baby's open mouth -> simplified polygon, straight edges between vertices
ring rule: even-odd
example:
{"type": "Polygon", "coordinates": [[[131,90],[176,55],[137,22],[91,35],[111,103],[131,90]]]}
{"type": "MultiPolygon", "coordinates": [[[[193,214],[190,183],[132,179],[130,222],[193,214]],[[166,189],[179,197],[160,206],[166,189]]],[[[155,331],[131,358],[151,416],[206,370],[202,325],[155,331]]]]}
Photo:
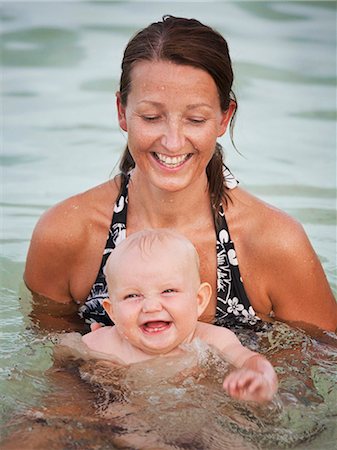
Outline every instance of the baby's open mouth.
{"type": "Polygon", "coordinates": [[[162,321],[150,321],[152,322],[147,322],[142,325],[141,327],[144,332],[149,333],[156,333],[160,332],[165,331],[170,327],[172,322],[162,321]]]}

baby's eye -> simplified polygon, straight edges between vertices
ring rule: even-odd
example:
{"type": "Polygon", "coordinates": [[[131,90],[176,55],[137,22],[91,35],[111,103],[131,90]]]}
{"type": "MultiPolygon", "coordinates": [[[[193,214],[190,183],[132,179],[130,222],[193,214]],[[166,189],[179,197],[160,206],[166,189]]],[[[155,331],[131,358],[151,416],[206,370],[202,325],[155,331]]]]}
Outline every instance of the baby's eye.
{"type": "Polygon", "coordinates": [[[177,292],[177,290],[173,288],[169,288],[171,289],[167,289],[163,291],[163,294],[168,294],[177,292]]]}
{"type": "Polygon", "coordinates": [[[134,293],[129,294],[125,295],[123,299],[126,300],[132,299],[136,299],[140,298],[140,294],[134,293]]]}

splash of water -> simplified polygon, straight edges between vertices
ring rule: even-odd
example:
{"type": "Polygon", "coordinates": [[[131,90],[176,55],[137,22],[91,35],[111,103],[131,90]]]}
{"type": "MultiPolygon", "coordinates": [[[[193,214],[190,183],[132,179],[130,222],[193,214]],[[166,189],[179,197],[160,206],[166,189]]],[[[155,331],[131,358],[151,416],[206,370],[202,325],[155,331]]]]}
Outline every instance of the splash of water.
{"type": "Polygon", "coordinates": [[[157,358],[129,366],[121,366],[112,361],[87,358],[80,352],[70,354],[65,351],[58,354],[54,367],[49,371],[48,378],[54,387],[54,393],[49,395],[44,407],[30,412],[20,424],[21,436],[28,436],[24,432],[29,426],[44,443],[53,435],[53,448],[64,448],[65,442],[78,441],[86,448],[112,448],[169,449],[246,449],[297,448],[314,449],[319,436],[332,430],[337,412],[336,399],[337,352],[336,337],[333,333],[311,336],[302,331],[280,323],[273,323],[256,330],[236,329],[238,336],[247,346],[266,355],[273,364],[279,376],[279,392],[272,402],[266,405],[236,401],[228,397],[222,389],[222,382],[227,372],[231,369],[218,352],[200,341],[184,346],[185,354],[181,356],[157,358]]]}

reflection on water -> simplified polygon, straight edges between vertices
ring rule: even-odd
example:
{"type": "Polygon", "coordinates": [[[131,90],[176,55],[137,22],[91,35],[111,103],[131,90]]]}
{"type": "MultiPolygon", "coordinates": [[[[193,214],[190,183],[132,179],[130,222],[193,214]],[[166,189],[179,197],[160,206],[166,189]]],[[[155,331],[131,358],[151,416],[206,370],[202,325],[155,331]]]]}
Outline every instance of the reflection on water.
{"type": "MultiPolygon", "coordinates": [[[[1,159],[3,226],[1,268],[1,326],[0,405],[3,427],[0,433],[20,428],[19,438],[12,448],[27,448],[30,426],[46,444],[41,448],[95,448],[127,447],[146,448],[203,448],[240,449],[292,447],[305,450],[333,450],[337,439],[334,420],[336,413],[336,344],[334,336],[312,337],[279,324],[257,333],[237,330],[243,342],[267,355],[277,367],[281,380],[279,398],[266,410],[236,403],[227,399],[219,386],[227,367],[214,357],[198,362],[198,370],[179,379],[162,374],[170,369],[166,363],[115,373],[118,382],[112,382],[109,369],[101,365],[76,365],[44,373],[52,364],[52,343],[48,338],[36,336],[27,319],[31,299],[20,285],[27,248],[33,227],[44,210],[61,199],[107,180],[126,141],[119,129],[114,109],[114,93],[117,89],[122,51],[131,34],[141,27],[167,13],[197,18],[214,26],[228,38],[236,74],[235,90],[239,100],[239,113],[235,134],[236,144],[245,158],[236,155],[224,138],[228,163],[245,187],[265,200],[289,212],[302,222],[323,264],[333,290],[337,293],[335,217],[336,203],[336,139],[335,132],[336,30],[334,2],[122,2],[4,2],[1,9],[1,76],[4,116],[1,159]]],[[[197,357],[189,353],[186,365],[197,357]]],[[[175,361],[178,368],[185,362],[175,361]]]]}
{"type": "MultiPolygon", "coordinates": [[[[337,411],[337,339],[333,333],[325,333],[314,337],[281,323],[259,325],[255,330],[236,327],[239,338],[248,346],[265,354],[274,365],[278,373],[280,384],[278,394],[272,402],[263,406],[252,403],[231,400],[222,389],[222,381],[230,368],[215,351],[200,342],[185,347],[186,355],[177,357],[158,358],[126,367],[119,366],[109,361],[80,359],[76,356],[70,357],[69,348],[57,346],[55,365],[47,372],[46,379],[50,385],[48,395],[41,393],[39,405],[34,408],[26,409],[9,424],[9,438],[2,448],[7,449],[24,442],[27,448],[47,448],[52,441],[54,449],[72,448],[73,442],[79,440],[83,448],[105,449],[110,447],[117,448],[190,449],[260,449],[295,448],[315,449],[317,440],[324,435],[328,436],[334,428],[337,411]]],[[[51,347],[51,341],[44,339],[44,345],[51,347]]],[[[40,385],[35,373],[34,385],[40,385]]],[[[34,375],[25,372],[21,377],[34,375]]]]}

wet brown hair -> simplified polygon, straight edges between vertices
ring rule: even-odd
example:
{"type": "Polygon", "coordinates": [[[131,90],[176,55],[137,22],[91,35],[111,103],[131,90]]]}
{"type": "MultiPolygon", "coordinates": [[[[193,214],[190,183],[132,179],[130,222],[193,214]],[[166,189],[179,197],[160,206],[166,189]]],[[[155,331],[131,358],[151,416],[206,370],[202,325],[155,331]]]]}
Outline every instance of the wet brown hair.
{"type": "MultiPolygon", "coordinates": [[[[221,109],[225,112],[229,107],[231,99],[237,104],[235,95],[231,89],[233,81],[233,72],[227,42],[218,32],[196,20],[176,17],[165,15],[161,21],[153,23],[136,34],[129,42],[125,50],[121,68],[122,68],[119,91],[122,105],[126,106],[131,84],[131,72],[136,63],[142,61],[168,61],[183,65],[187,65],[201,69],[209,73],[215,82],[218,90],[221,109]]],[[[206,168],[209,190],[215,218],[217,218],[220,205],[223,200],[227,203],[226,187],[223,172],[223,150],[220,144],[216,143],[213,155],[206,168]]],[[[119,165],[122,176],[122,184],[129,171],[134,168],[135,164],[128,147],[126,146],[119,165]]],[[[237,106],[236,106],[230,122],[230,136],[233,144],[233,130],[237,106]]]]}

